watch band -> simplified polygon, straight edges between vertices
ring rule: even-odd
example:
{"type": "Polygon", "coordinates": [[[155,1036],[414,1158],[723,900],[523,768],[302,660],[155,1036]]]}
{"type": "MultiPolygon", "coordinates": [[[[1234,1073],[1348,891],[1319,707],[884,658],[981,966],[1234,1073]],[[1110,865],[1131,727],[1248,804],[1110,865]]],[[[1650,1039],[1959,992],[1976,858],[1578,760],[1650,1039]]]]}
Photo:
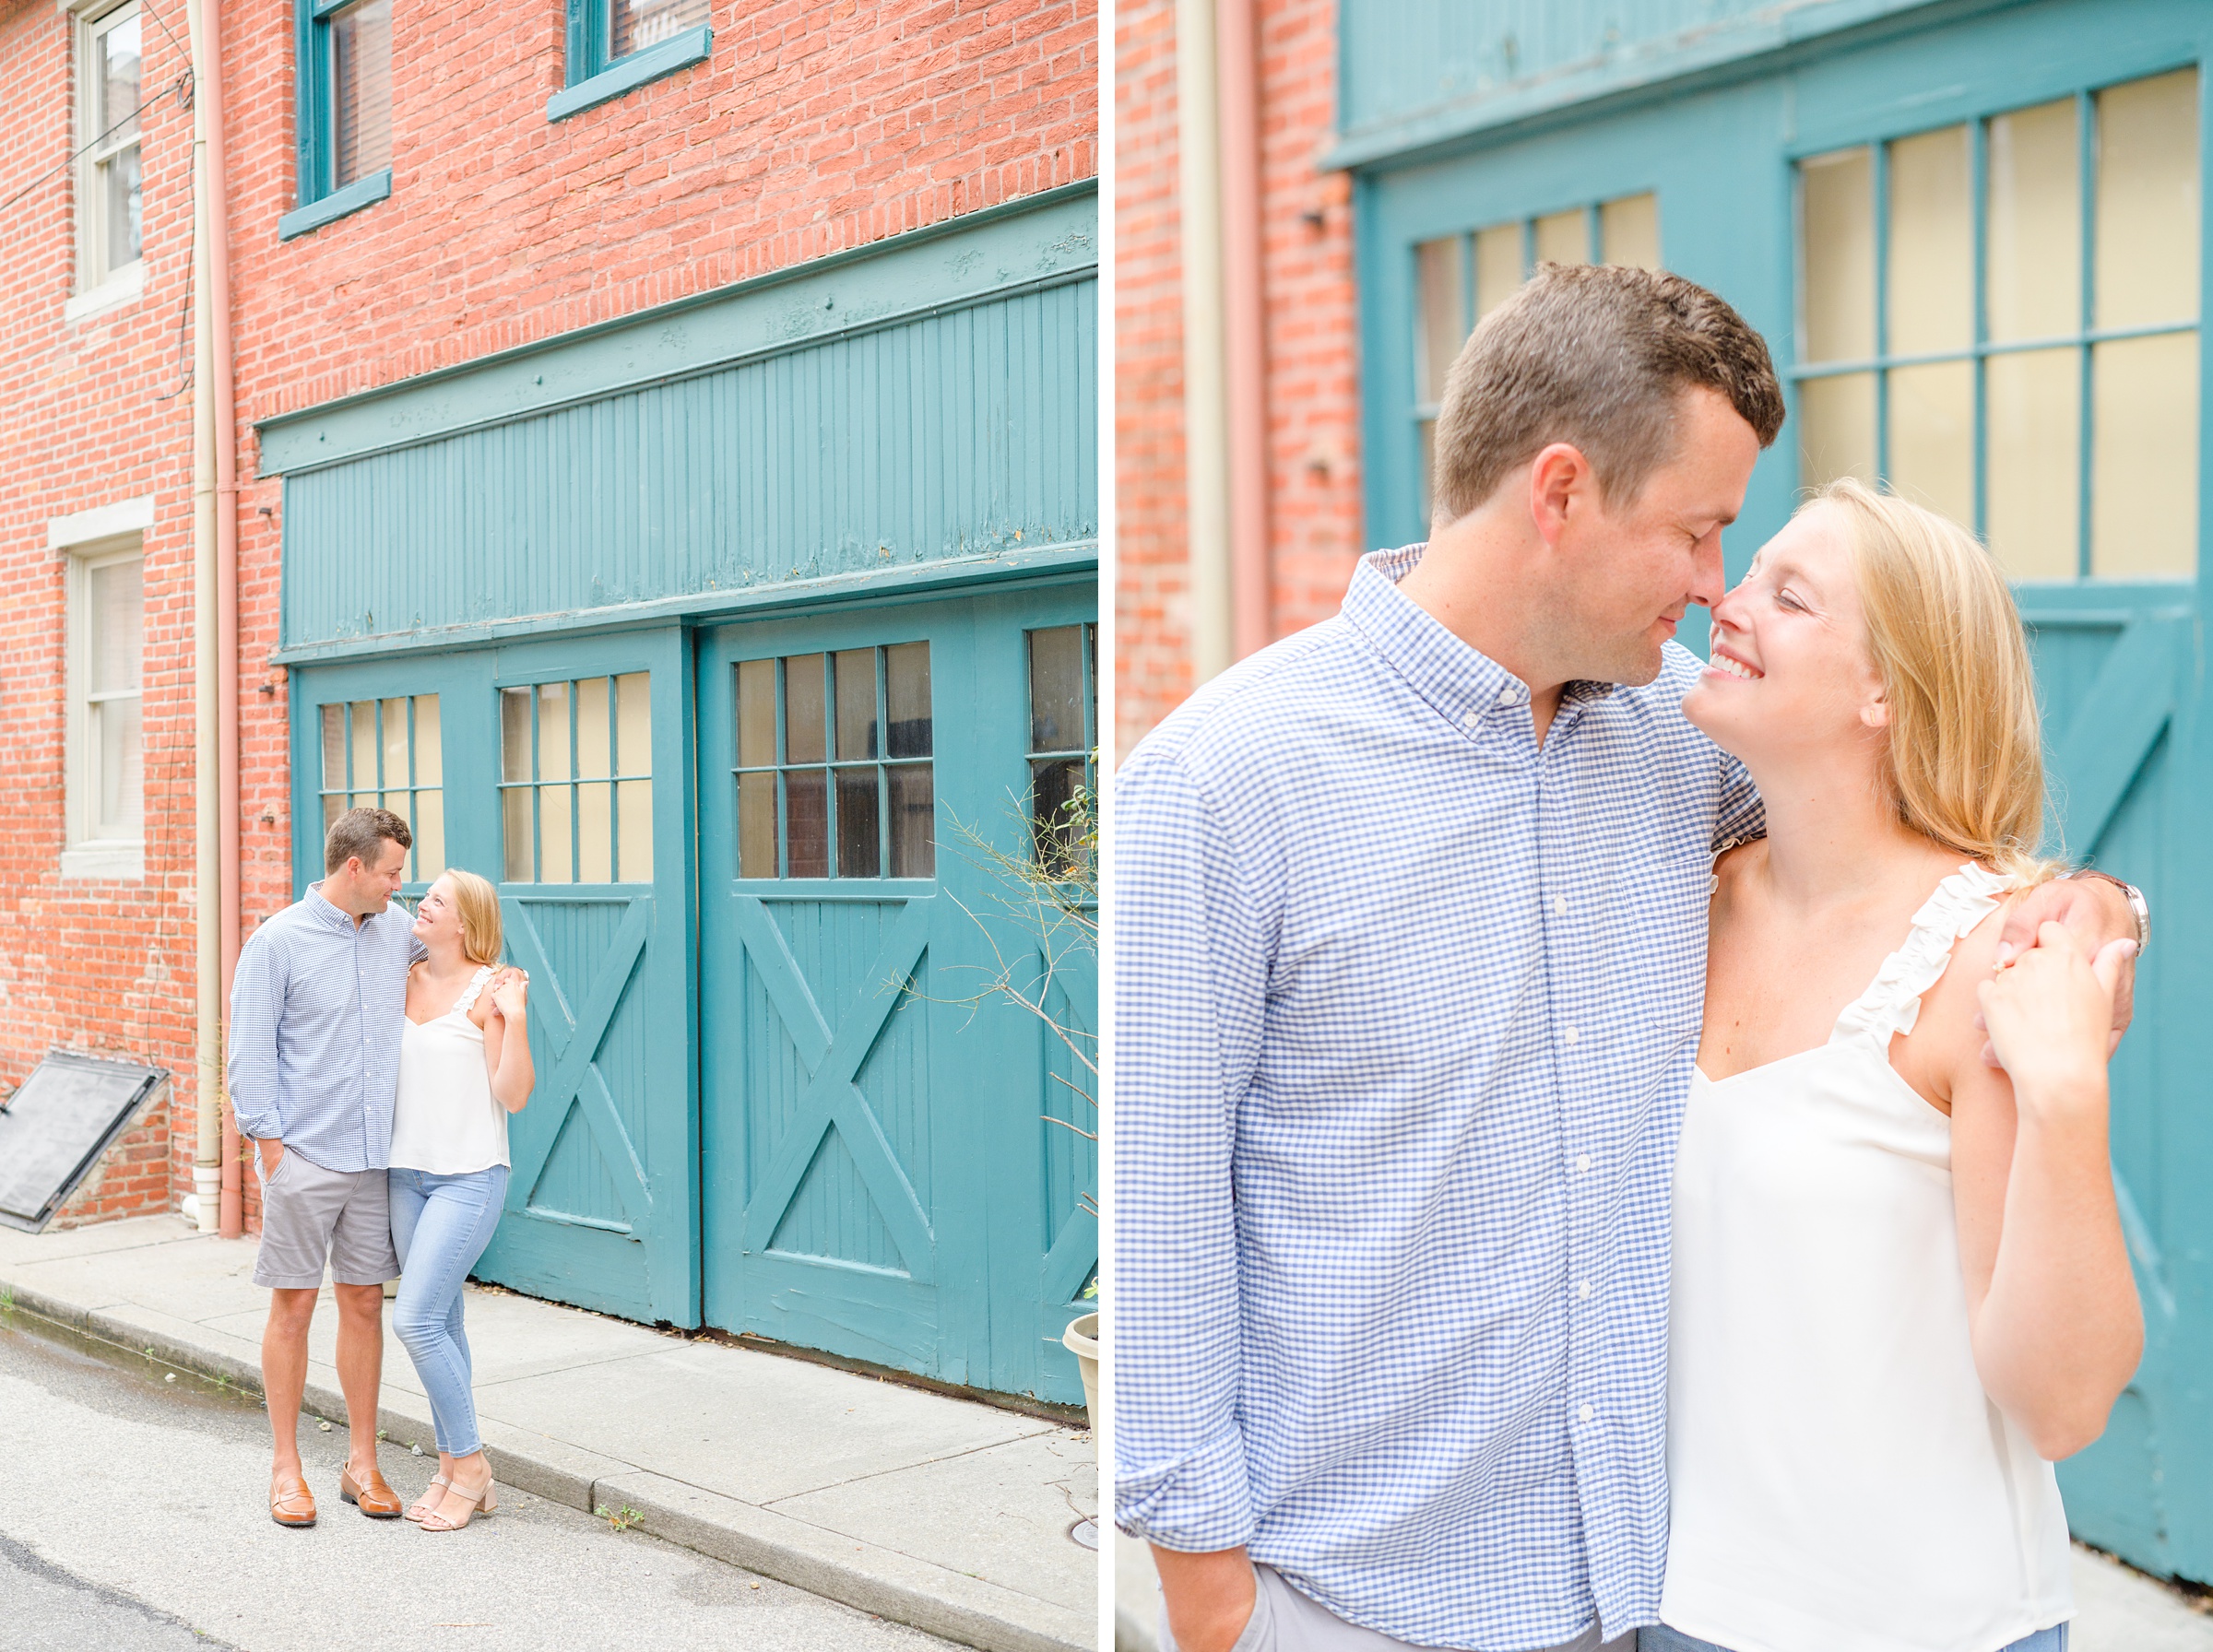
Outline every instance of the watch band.
{"type": "Polygon", "coordinates": [[[2147,900],[2136,887],[2113,875],[2093,867],[2085,867],[2072,875],[2078,877],[2094,877],[2112,883],[2121,890],[2130,907],[2137,927],[2138,960],[2148,949],[2150,932],[2150,915],[2147,900]]]}

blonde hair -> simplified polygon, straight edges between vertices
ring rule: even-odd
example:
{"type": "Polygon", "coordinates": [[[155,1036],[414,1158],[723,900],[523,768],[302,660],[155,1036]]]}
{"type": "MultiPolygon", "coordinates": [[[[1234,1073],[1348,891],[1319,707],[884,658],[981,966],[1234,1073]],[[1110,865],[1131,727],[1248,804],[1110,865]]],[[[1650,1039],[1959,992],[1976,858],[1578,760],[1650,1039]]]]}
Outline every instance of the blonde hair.
{"type": "Polygon", "coordinates": [[[1882,775],[1901,822],[1923,836],[2028,884],[2043,881],[2062,867],[2039,855],[2044,782],[2040,716],[2026,640],[2012,595],[1994,558],[1966,528],[1935,512],[1845,477],[1816,490],[1799,511],[1830,505],[1843,529],[1864,615],[1868,651],[1890,712],[1882,775]]]}
{"type": "Polygon", "coordinates": [[[460,926],[463,953],[469,962],[481,965],[497,965],[503,944],[503,919],[496,888],[484,877],[458,867],[449,867],[442,876],[450,880],[460,926]]]}

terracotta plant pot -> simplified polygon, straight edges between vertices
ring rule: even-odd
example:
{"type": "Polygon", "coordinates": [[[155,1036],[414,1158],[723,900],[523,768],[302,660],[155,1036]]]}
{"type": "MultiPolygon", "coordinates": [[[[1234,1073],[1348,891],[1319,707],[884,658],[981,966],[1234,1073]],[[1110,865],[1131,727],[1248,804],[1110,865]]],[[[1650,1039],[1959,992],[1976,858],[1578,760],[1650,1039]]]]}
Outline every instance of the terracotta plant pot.
{"type": "Polygon", "coordinates": [[[1088,1414],[1095,1430],[1097,1422],[1098,1390],[1099,1315],[1095,1312],[1078,1317],[1070,1323],[1064,1333],[1063,1343],[1078,1359],[1088,1414]]]}

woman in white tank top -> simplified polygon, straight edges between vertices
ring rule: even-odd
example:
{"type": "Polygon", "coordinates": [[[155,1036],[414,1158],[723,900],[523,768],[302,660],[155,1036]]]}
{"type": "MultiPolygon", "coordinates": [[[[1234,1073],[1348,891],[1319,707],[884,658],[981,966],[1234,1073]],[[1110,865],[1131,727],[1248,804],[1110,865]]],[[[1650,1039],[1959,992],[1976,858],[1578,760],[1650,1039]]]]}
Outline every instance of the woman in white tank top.
{"type": "Polygon", "coordinates": [[[2035,702],[2018,619],[1994,562],[1945,518],[1853,484],[1838,484],[1805,506],[1713,613],[1714,662],[1684,702],[1686,716],[1747,765],[1766,802],[1768,834],[1717,861],[1704,1025],[1675,1174],[1669,1434],[1671,1537],[1661,1628],[1641,1633],[1644,1652],[1989,1652],[2063,1648],[2070,1604],[2066,1523],[2051,1464],[2095,1440],[2140,1354],[2143,1331],[2107,1161],[2105,1068],[2117,980],[2133,941],[2090,950],[2060,925],[2001,972],[1998,915],[2011,892],[2050,873],[2034,859],[2042,786],[2035,702]]]}
{"type": "Polygon", "coordinates": [[[467,1275],[490,1242],[503,1210],[508,1177],[507,1116],[526,1104],[535,1081],[527,1023],[527,975],[515,969],[494,969],[503,943],[497,890],[479,875],[451,868],[432,883],[418,908],[413,931],[429,954],[409,971],[388,1170],[393,1238],[403,1269],[393,1325],[417,1370],[432,1411],[440,1460],[438,1474],[407,1516],[427,1531],[456,1531],[497,1505],[472,1399],[473,1373],[463,1322],[463,1292],[467,1275]]]}

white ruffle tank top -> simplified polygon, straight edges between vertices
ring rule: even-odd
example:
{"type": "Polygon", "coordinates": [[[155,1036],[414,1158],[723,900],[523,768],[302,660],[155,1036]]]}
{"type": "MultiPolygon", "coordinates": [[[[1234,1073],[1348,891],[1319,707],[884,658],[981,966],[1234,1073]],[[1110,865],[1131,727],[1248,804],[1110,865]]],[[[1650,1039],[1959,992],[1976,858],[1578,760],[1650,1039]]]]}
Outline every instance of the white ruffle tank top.
{"type": "Polygon", "coordinates": [[[1673,1628],[1740,1652],[1989,1652],[2071,1616],[2068,1532],[2053,1470],[1985,1395],[1973,1361],[1953,1205],[1949,1122],[1889,1065],[1890,1038],[1913,1028],[1923,996],[1944,974],[1954,945],[1995,909],[2011,881],[1971,864],[1947,877],[1914,916],[1912,930],[1820,1046],[1714,1081],[1694,1073],[1675,1171],[1668,1448],[1672,1529],[1661,1618],[1673,1628]]]}
{"type": "Polygon", "coordinates": [[[437,1174],[462,1174],[510,1163],[506,1110],[491,1095],[486,1064],[484,1032],[470,1021],[469,1013],[493,972],[481,966],[449,1011],[420,1025],[403,1017],[403,1038],[394,1110],[389,1165],[437,1174]]]}

